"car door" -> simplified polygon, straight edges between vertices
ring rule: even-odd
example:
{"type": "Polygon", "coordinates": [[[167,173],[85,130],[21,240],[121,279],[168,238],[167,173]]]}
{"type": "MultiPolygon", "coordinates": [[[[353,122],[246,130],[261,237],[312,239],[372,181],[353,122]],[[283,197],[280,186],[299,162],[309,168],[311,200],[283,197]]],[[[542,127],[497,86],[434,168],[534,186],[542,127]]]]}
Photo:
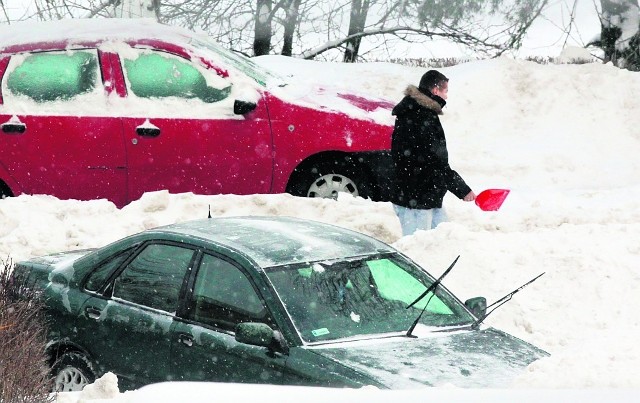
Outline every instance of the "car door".
{"type": "Polygon", "coordinates": [[[97,49],[70,50],[27,53],[12,56],[2,77],[2,101],[0,107],[0,164],[16,184],[15,194],[50,194],[62,199],[77,199],[86,200],[107,198],[119,206],[124,204],[126,197],[126,175],[125,152],[120,118],[110,115],[109,103],[102,77],[101,61],[97,49]]]}
{"type": "Polygon", "coordinates": [[[104,292],[95,294],[85,302],[80,314],[79,329],[76,341],[88,351],[102,372],[111,371],[118,375],[120,386],[125,389],[135,388],[142,385],[169,379],[170,332],[185,279],[193,260],[194,250],[171,243],[150,243],[140,248],[112,277],[106,287],[98,286],[113,267],[119,265],[118,257],[93,272],[84,286],[90,292],[94,289],[104,288],[104,292]]]}
{"type": "MultiPolygon", "coordinates": [[[[169,53],[146,49],[129,49],[120,59],[127,86],[127,113],[123,120],[129,171],[129,190],[132,200],[140,197],[144,192],[166,189],[172,193],[191,192],[202,194],[237,194],[268,193],[271,188],[273,166],[271,132],[265,103],[258,100],[256,109],[243,115],[233,114],[235,95],[239,90],[229,76],[223,77],[211,68],[207,69],[192,61],[169,53]]],[[[250,95],[257,99],[261,96],[255,87],[250,95]]]]}
{"type": "Polygon", "coordinates": [[[176,380],[198,381],[234,382],[278,384],[284,382],[291,383],[285,367],[286,356],[276,352],[272,353],[265,347],[253,346],[236,342],[234,330],[235,325],[242,322],[264,322],[273,326],[266,306],[256,287],[239,266],[212,254],[204,254],[201,261],[189,299],[189,304],[184,318],[176,320],[172,330],[171,369],[172,378],[176,380]]]}

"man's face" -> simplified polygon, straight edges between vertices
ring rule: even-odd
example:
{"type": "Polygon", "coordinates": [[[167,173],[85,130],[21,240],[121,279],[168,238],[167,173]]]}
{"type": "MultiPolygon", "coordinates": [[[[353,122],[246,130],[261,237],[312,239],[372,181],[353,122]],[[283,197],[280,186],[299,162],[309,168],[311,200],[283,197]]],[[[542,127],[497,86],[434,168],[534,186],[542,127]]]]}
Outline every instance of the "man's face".
{"type": "Polygon", "coordinates": [[[448,95],[448,81],[447,83],[446,81],[434,87],[434,88],[432,92],[433,94],[438,96],[445,100],[447,99],[448,95]]]}

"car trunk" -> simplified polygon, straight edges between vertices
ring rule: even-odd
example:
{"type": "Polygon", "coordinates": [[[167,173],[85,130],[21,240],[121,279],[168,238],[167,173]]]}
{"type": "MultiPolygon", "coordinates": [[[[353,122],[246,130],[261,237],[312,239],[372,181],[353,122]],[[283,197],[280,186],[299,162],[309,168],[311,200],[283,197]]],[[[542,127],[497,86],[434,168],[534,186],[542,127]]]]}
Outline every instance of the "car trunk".
{"type": "Polygon", "coordinates": [[[16,264],[12,274],[13,283],[21,287],[26,291],[31,289],[43,291],[51,281],[60,282],[67,284],[73,273],[71,263],[80,257],[92,251],[89,249],[83,250],[65,252],[33,258],[16,264]],[[62,270],[55,276],[52,275],[55,269],[68,267],[66,270],[62,270]]]}

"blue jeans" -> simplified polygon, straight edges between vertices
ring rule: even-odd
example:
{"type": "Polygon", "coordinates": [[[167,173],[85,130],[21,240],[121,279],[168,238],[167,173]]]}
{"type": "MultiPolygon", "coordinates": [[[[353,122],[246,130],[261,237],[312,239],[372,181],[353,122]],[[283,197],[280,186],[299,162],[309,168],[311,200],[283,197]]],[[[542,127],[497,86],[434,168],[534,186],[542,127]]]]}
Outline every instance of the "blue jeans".
{"type": "Polygon", "coordinates": [[[427,230],[436,228],[440,223],[449,221],[444,208],[422,209],[412,209],[403,207],[393,204],[394,210],[400,221],[403,236],[410,235],[419,230],[427,230]]]}

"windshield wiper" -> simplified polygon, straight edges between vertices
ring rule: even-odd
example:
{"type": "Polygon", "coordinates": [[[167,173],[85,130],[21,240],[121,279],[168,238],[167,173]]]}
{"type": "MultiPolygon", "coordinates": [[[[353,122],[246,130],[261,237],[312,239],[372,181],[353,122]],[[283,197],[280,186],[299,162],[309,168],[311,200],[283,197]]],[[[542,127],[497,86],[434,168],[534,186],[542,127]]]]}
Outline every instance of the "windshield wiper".
{"type": "Polygon", "coordinates": [[[482,322],[494,311],[501,306],[510,300],[513,296],[515,294],[521,290],[525,287],[533,282],[543,275],[545,274],[545,271],[531,280],[506,295],[487,307],[487,309],[497,304],[491,311],[485,313],[482,317],[477,319],[471,326],[472,329],[477,329],[482,322]]]}
{"type": "Polygon", "coordinates": [[[417,303],[429,293],[433,291],[433,293],[425,305],[420,313],[406,333],[406,337],[413,337],[412,333],[418,323],[420,319],[427,307],[431,299],[435,293],[435,290],[440,283],[443,278],[448,274],[455,265],[459,259],[460,255],[458,255],[456,259],[455,259],[444,273],[423,292],[419,297],[406,307],[407,310],[417,303]]]}

